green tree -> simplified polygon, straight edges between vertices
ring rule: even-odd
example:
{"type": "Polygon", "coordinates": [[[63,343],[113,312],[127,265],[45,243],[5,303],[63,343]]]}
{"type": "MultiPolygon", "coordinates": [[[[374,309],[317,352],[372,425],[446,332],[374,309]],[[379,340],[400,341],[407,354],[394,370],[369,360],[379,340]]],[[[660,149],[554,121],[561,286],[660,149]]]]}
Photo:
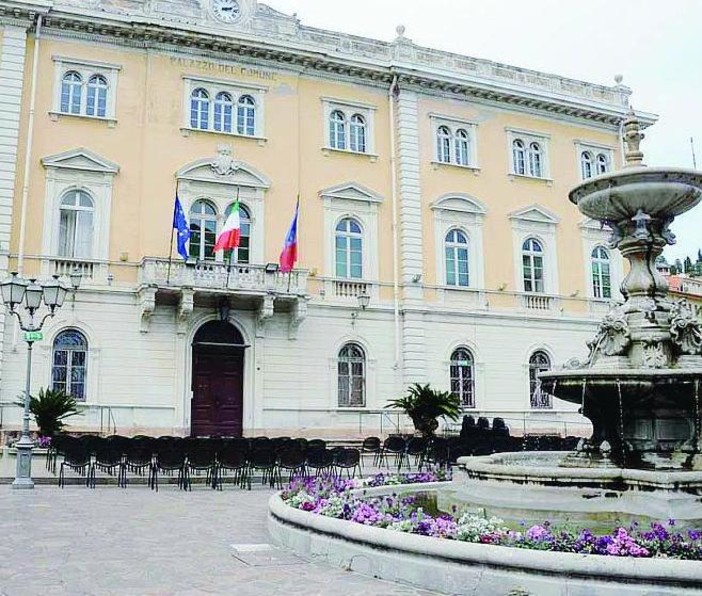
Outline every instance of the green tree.
{"type": "MultiPolygon", "coordinates": [[[[52,437],[63,429],[65,419],[78,413],[76,400],[71,396],[60,390],[41,388],[37,396],[30,396],[30,412],[34,417],[41,436],[52,437]]],[[[18,402],[18,405],[23,406],[24,402],[18,402]]]]}

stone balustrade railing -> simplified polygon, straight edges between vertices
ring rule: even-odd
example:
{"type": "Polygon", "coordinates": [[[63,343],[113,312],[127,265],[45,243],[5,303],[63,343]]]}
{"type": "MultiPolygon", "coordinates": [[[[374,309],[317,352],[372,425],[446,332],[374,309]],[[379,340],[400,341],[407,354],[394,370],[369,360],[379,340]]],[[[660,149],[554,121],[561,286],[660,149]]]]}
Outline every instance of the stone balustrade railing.
{"type": "Polygon", "coordinates": [[[145,258],[141,263],[139,281],[143,284],[150,285],[243,291],[305,294],[307,290],[307,270],[294,270],[288,274],[277,271],[267,271],[265,265],[235,264],[229,266],[225,263],[211,262],[202,262],[193,264],[173,261],[169,264],[167,259],[145,258]]]}

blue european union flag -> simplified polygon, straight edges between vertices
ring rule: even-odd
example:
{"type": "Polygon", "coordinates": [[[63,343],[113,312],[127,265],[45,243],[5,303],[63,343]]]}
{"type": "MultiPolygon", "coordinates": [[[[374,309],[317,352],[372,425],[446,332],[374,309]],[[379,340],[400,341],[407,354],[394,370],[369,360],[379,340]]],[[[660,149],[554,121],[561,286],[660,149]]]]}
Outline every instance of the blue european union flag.
{"type": "Polygon", "coordinates": [[[186,244],[190,237],[190,232],[182,206],[176,193],[174,209],[173,223],[173,227],[177,232],[177,242],[178,252],[184,260],[188,260],[188,252],[186,244]]]}

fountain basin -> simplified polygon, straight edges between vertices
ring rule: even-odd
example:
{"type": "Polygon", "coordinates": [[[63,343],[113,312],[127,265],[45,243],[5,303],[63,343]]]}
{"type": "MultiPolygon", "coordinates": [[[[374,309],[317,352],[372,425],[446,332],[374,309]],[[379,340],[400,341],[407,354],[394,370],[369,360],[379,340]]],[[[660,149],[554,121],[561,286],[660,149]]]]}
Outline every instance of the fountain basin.
{"type": "MultiPolygon", "coordinates": [[[[702,384],[702,368],[619,369],[581,369],[550,371],[540,374],[539,378],[545,390],[559,398],[581,406],[581,413],[593,423],[593,433],[587,448],[596,450],[606,440],[611,450],[604,464],[646,469],[659,469],[702,470],[702,459],[699,454],[700,434],[700,388],[702,384]]],[[[601,461],[599,453],[597,458],[591,460],[590,465],[596,465],[601,461]]],[[[580,460],[584,466],[587,458],[581,456],[580,460]]]]}
{"type": "Polygon", "coordinates": [[[676,168],[663,168],[635,167],[599,176],[579,185],[570,192],[569,197],[582,213],[596,220],[616,222],[632,218],[639,210],[653,217],[665,219],[682,214],[698,204],[702,198],[702,175],[699,171],[676,168]]]}
{"type": "Polygon", "coordinates": [[[451,502],[470,507],[485,507],[494,515],[514,522],[543,523],[546,519],[573,522],[584,527],[611,527],[616,522],[627,524],[633,521],[644,522],[674,519],[683,527],[702,528],[702,472],[652,471],[612,467],[608,468],[562,467],[562,462],[571,456],[566,452],[523,452],[519,453],[504,453],[487,456],[459,458],[452,488],[440,495],[439,507],[444,510],[451,502]]]}
{"type": "MultiPolygon", "coordinates": [[[[663,596],[701,594],[702,563],[667,559],[638,559],[539,551],[445,540],[372,527],[348,521],[326,517],[290,507],[277,494],[269,502],[269,531],[274,542],[290,549],[300,556],[319,560],[344,569],[445,594],[537,594],[541,596],[571,596],[587,594],[602,596],[638,596],[643,593],[663,596]]],[[[385,493],[414,494],[432,490],[442,494],[446,488],[414,484],[382,487],[385,493]]]]}

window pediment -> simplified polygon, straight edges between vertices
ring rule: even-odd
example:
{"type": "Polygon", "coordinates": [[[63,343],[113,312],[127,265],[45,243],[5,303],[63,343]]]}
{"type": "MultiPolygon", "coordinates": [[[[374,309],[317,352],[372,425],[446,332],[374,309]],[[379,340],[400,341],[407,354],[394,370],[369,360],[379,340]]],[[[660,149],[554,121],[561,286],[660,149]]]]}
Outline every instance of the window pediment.
{"type": "Polygon", "coordinates": [[[41,158],[42,165],[46,168],[54,168],[83,171],[116,175],[120,169],[119,165],[93,152],[83,148],[80,148],[41,158]]]}
{"type": "Polygon", "coordinates": [[[431,206],[431,209],[457,212],[478,215],[485,215],[487,210],[484,204],[477,199],[466,194],[460,193],[453,193],[444,195],[435,201],[431,206]]]}
{"type": "Polygon", "coordinates": [[[218,150],[218,156],[214,158],[206,158],[194,161],[180,168],[176,174],[178,179],[200,182],[259,188],[269,188],[271,184],[269,179],[250,165],[232,158],[230,148],[221,145],[218,150]]]}
{"type": "Polygon", "coordinates": [[[324,189],[319,192],[319,196],[323,199],[339,199],[371,203],[381,203],[383,200],[382,196],[362,185],[353,182],[349,182],[324,189]]]}
{"type": "Polygon", "coordinates": [[[547,224],[556,225],[560,219],[548,210],[538,205],[533,205],[513,212],[509,215],[510,219],[528,222],[547,224]]]}

